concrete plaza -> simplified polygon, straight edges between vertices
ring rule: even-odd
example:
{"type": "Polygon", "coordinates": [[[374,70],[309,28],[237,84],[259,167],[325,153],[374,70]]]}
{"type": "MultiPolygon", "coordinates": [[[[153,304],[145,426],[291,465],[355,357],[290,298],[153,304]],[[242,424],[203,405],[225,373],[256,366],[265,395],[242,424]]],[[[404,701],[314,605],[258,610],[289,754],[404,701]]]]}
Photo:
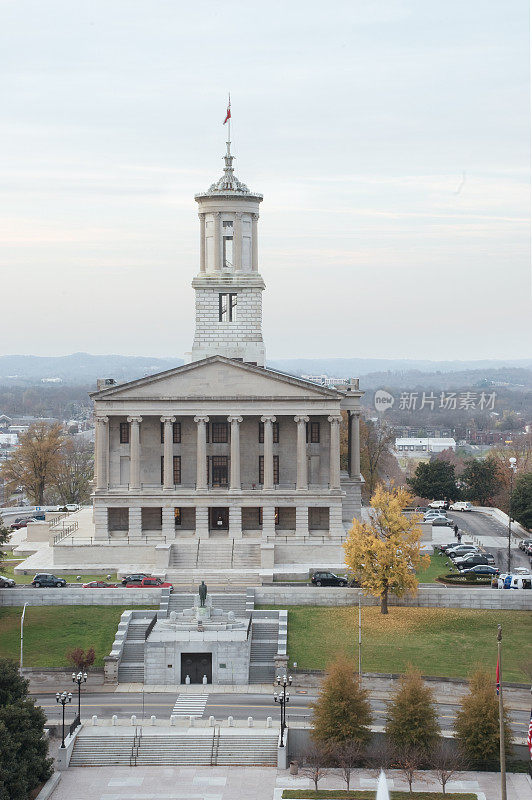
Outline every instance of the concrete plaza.
{"type": "MultiPolygon", "coordinates": [[[[98,768],[72,768],[62,773],[61,780],[52,795],[52,800],[157,800],[250,800],[281,800],[282,788],[305,789],[314,787],[309,779],[302,776],[290,776],[287,771],[280,772],[274,768],[248,767],[102,767],[98,768]]],[[[499,774],[464,772],[447,785],[447,791],[475,792],[480,800],[501,800],[499,774]]],[[[526,774],[508,775],[508,800],[532,800],[532,782],[526,774]]],[[[371,789],[376,787],[376,776],[365,770],[356,770],[351,785],[351,789],[371,789]]],[[[337,771],[331,771],[319,784],[319,789],[346,789],[337,771]]],[[[408,790],[407,786],[395,770],[388,773],[390,788],[408,790]]],[[[433,775],[431,784],[419,781],[413,786],[416,791],[427,790],[438,791],[439,786],[433,775]]]]}

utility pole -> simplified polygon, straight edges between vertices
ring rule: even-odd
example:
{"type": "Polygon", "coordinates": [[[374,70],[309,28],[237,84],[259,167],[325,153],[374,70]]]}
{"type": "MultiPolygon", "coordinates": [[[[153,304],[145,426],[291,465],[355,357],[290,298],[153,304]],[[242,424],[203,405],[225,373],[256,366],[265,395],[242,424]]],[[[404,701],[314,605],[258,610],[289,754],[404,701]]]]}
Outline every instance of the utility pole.
{"type": "Polygon", "coordinates": [[[509,498],[508,521],[508,552],[507,556],[508,564],[508,573],[511,574],[511,534],[512,512],[512,503],[513,485],[514,475],[517,469],[516,464],[517,459],[514,457],[509,458],[510,470],[510,489],[509,498]]]}
{"type": "Polygon", "coordinates": [[[362,644],[361,629],[361,595],[359,591],[358,604],[358,610],[359,614],[358,615],[358,665],[359,679],[361,680],[362,676],[361,663],[361,648],[362,644]]]}
{"type": "Polygon", "coordinates": [[[505,754],[505,741],[504,718],[503,696],[502,673],[502,626],[498,625],[497,641],[498,657],[498,674],[499,710],[500,744],[500,760],[501,782],[501,796],[502,800],[507,800],[506,781],[505,754]]]}

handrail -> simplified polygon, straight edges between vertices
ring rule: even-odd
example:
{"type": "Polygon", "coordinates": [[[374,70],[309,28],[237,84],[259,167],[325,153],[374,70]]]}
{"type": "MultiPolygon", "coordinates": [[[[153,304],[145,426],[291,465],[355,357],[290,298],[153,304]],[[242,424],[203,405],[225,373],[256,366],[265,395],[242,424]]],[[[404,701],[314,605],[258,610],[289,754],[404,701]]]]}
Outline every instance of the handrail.
{"type": "Polygon", "coordinates": [[[145,641],[147,640],[157,621],[157,614],[155,614],[147,628],[145,632],[145,641]]]}
{"type": "Polygon", "coordinates": [[[77,713],[74,721],[70,724],[69,729],[69,734],[72,735],[77,728],[77,727],[81,725],[80,717],[77,713]]]}
{"type": "Polygon", "coordinates": [[[64,539],[72,535],[78,528],[78,522],[74,522],[68,526],[63,528],[60,533],[56,534],[53,541],[54,545],[58,543],[64,539]]]}
{"type": "Polygon", "coordinates": [[[61,513],[49,522],[49,527],[50,529],[54,527],[61,521],[71,514],[72,512],[63,512],[61,513]]]}

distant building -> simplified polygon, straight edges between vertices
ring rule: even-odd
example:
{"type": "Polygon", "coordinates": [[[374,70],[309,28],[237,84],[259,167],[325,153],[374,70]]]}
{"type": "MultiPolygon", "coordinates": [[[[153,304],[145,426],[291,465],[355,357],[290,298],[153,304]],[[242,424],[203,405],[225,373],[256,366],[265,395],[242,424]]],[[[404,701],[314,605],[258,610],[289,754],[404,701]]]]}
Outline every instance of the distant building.
{"type": "Polygon", "coordinates": [[[439,453],[448,449],[456,450],[456,442],[454,438],[404,437],[406,438],[396,438],[395,443],[395,450],[399,453],[410,456],[419,455],[423,453],[439,453]]]}
{"type": "Polygon", "coordinates": [[[61,383],[64,381],[59,377],[49,377],[45,378],[41,378],[41,383],[52,383],[54,384],[61,383]]]}
{"type": "Polygon", "coordinates": [[[342,385],[347,384],[348,380],[347,378],[330,377],[324,374],[322,375],[303,375],[301,376],[303,379],[311,381],[320,385],[329,387],[333,387],[339,384],[342,385]]]}

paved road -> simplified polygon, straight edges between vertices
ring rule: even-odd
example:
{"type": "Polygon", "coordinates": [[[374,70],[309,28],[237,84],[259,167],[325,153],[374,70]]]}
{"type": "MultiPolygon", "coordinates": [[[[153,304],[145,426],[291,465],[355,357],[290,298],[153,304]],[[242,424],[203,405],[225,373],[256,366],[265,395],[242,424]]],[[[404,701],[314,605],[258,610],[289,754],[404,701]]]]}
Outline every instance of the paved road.
{"type": "MultiPolygon", "coordinates": [[[[151,715],[168,719],[172,713],[178,695],[167,693],[156,694],[152,693],[91,693],[82,699],[82,717],[89,719],[94,714],[103,718],[110,718],[115,714],[120,718],[128,718],[134,714],[140,719],[149,719],[151,715]]],[[[269,716],[276,717],[279,713],[279,708],[268,695],[232,694],[210,694],[201,717],[207,719],[212,715],[218,720],[232,716],[236,719],[246,719],[250,716],[256,719],[265,719],[269,716]]],[[[312,713],[309,705],[315,698],[315,694],[305,693],[292,690],[288,710],[289,720],[296,722],[304,722],[309,720],[312,713]]],[[[35,699],[43,708],[50,722],[60,722],[60,709],[53,694],[34,694],[35,699]]],[[[449,703],[438,703],[437,708],[439,725],[444,730],[451,729],[458,705],[449,703]]],[[[510,713],[512,728],[517,736],[526,737],[530,712],[512,709],[510,713]]],[[[375,725],[385,725],[386,700],[370,699],[375,725]]],[[[72,706],[67,708],[66,721],[70,722],[75,717],[76,710],[75,698],[73,696],[72,706]]]]}
{"type": "MultiPolygon", "coordinates": [[[[486,549],[494,555],[497,566],[502,570],[507,571],[507,555],[508,529],[502,523],[485,513],[473,511],[474,512],[449,512],[448,516],[454,521],[465,534],[463,541],[470,535],[477,537],[483,544],[486,549]]],[[[511,561],[512,567],[530,567],[530,560],[515,544],[511,549],[511,561]]],[[[453,531],[449,529],[451,533],[449,541],[453,540],[453,531]]]]}

